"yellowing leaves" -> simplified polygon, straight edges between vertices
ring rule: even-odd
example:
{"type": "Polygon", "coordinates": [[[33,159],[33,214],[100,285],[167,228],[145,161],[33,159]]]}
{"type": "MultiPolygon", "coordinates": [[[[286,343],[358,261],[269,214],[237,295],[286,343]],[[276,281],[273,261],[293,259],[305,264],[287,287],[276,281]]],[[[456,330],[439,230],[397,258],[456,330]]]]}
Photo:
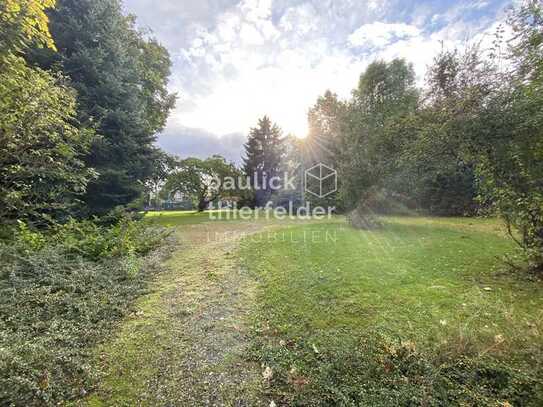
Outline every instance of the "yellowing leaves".
{"type": "Polygon", "coordinates": [[[9,52],[23,48],[32,43],[52,49],[56,50],[54,42],[49,30],[49,20],[45,11],[56,6],[56,0],[2,0],[0,7],[0,31],[2,52],[9,52]]]}

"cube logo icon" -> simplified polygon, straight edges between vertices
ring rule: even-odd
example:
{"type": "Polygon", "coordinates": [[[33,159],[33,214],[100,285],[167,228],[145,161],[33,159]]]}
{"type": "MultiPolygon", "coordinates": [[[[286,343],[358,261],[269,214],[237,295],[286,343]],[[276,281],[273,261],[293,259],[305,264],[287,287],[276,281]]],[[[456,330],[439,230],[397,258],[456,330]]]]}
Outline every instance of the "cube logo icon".
{"type": "Polygon", "coordinates": [[[318,163],[318,164],[310,168],[305,171],[305,191],[314,196],[320,198],[324,198],[337,191],[337,171],[333,168],[322,163],[318,163]]]}

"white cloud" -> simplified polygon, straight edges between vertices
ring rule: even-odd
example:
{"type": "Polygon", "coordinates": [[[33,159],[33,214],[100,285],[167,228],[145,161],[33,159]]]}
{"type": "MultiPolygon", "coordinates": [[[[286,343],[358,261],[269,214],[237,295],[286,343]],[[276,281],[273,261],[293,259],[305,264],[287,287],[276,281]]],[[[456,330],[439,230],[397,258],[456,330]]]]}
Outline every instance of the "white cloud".
{"type": "Polygon", "coordinates": [[[313,68],[308,59],[291,49],[278,56],[278,64],[258,68],[254,62],[246,59],[246,67],[241,70],[235,80],[225,80],[217,84],[212,94],[195,100],[199,108],[190,112],[183,112],[178,115],[185,125],[192,127],[199,127],[203,126],[213,132],[218,133],[241,131],[247,132],[249,128],[255,125],[256,119],[266,114],[281,125],[285,131],[301,136],[305,136],[307,124],[306,114],[308,109],[327,88],[331,88],[345,97],[348,96],[364,66],[362,61],[353,60],[350,56],[339,53],[324,58],[313,68]]]}
{"type": "Polygon", "coordinates": [[[283,128],[285,132],[305,136],[307,125],[307,110],[326,89],[331,88],[347,98],[366,62],[352,56],[348,49],[338,50],[330,47],[327,40],[321,36],[311,37],[310,33],[318,28],[318,17],[313,6],[306,3],[289,9],[280,20],[277,27],[271,22],[271,14],[268,1],[245,0],[235,9],[218,18],[218,24],[214,29],[201,31],[186,52],[188,58],[195,67],[204,64],[206,68],[217,72],[210,93],[188,94],[179,88],[180,94],[191,98],[192,102],[177,109],[174,118],[185,126],[193,128],[204,128],[216,134],[246,131],[256,124],[257,119],[267,114],[283,128]],[[227,66],[236,73],[228,76],[220,73],[223,66],[227,66]]]}
{"type": "MultiPolygon", "coordinates": [[[[193,144],[187,144],[189,136],[204,143],[220,144],[222,139],[208,134],[246,133],[263,114],[270,115],[285,131],[301,135],[306,131],[306,111],[327,88],[346,98],[357,84],[360,74],[372,60],[403,57],[414,64],[418,79],[422,81],[426,67],[443,46],[447,48],[462,47],[466,40],[489,40],[488,30],[500,15],[501,0],[459,1],[449,5],[420,0],[415,8],[398,1],[376,0],[365,2],[358,0],[216,0],[183,1],[183,7],[178,0],[124,0],[156,32],[160,40],[168,46],[174,62],[171,89],[179,93],[180,99],[165,132],[169,142],[163,147],[174,146],[194,150],[193,144]],[[184,141],[180,144],[175,143],[176,131],[184,141]]],[[[220,147],[211,145],[207,152],[220,147]]]]}
{"type": "Polygon", "coordinates": [[[257,30],[253,24],[245,23],[241,25],[240,34],[240,38],[243,43],[249,45],[262,45],[265,40],[261,33],[257,30]]]}
{"type": "Polygon", "coordinates": [[[378,1],[374,0],[370,0],[369,2],[368,0],[368,9],[370,10],[374,10],[378,9],[379,5],[378,1]]]}
{"type": "Polygon", "coordinates": [[[403,23],[392,23],[374,22],[372,23],[363,25],[351,34],[348,38],[349,43],[353,46],[361,47],[382,48],[388,45],[395,40],[420,36],[421,30],[415,26],[403,23]]]}
{"type": "Polygon", "coordinates": [[[303,3],[295,7],[289,8],[281,18],[279,25],[280,28],[283,32],[290,33],[300,36],[306,35],[312,31],[317,30],[319,19],[317,12],[311,3],[303,3]]]}
{"type": "Polygon", "coordinates": [[[461,21],[446,26],[440,31],[428,34],[413,24],[374,22],[362,25],[348,36],[348,43],[353,47],[360,48],[364,51],[356,56],[349,48],[334,46],[322,32],[322,22],[313,4],[304,3],[288,9],[274,25],[271,21],[270,1],[245,0],[236,8],[218,17],[218,24],[214,29],[202,31],[189,48],[189,56],[197,67],[204,61],[204,66],[217,74],[212,80],[211,93],[188,94],[191,99],[190,109],[180,108],[175,112],[175,117],[185,126],[205,129],[217,134],[245,132],[256,123],[257,118],[267,114],[288,132],[304,136],[307,130],[307,110],[326,89],[331,89],[346,99],[357,83],[360,74],[370,61],[378,58],[388,60],[401,56],[414,64],[418,80],[422,82],[426,68],[442,47],[455,47],[461,44],[460,34],[467,32],[469,27],[461,21]],[[225,75],[225,66],[233,74],[225,75]]]}
{"type": "Polygon", "coordinates": [[[271,15],[271,10],[272,0],[243,0],[240,5],[241,12],[242,12],[246,20],[256,23],[264,19],[268,19],[271,15]]]}

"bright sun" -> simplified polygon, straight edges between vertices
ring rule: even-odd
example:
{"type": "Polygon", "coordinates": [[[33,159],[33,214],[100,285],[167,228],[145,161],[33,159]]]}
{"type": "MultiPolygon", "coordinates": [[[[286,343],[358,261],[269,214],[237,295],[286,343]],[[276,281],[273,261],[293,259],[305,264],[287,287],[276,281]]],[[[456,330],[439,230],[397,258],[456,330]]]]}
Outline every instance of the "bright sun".
{"type": "Polygon", "coordinates": [[[293,121],[287,126],[286,124],[284,129],[283,129],[285,134],[291,134],[298,138],[302,139],[307,137],[308,135],[308,125],[306,120],[295,120],[297,121],[293,121]]]}

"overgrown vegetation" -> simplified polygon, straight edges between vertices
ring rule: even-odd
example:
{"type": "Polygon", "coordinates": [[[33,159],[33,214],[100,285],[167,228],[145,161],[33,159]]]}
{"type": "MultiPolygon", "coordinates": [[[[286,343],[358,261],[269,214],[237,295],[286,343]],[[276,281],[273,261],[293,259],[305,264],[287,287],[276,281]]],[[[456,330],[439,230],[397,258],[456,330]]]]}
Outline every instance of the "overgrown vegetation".
{"type": "Polygon", "coordinates": [[[150,36],[144,34],[136,29],[134,17],[123,15],[121,0],[58,0],[55,8],[49,11],[51,36],[58,51],[47,49],[34,49],[25,56],[34,65],[60,72],[69,78],[69,83],[77,93],[77,118],[81,125],[94,128],[97,135],[85,160],[86,164],[98,172],[99,176],[90,182],[83,195],[84,204],[78,209],[82,214],[103,215],[118,206],[130,204],[141,198],[145,182],[152,176],[156,160],[160,159],[160,153],[154,143],[157,134],[163,127],[175,101],[175,96],[166,91],[171,64],[168,51],[150,36]]]}
{"type": "Polygon", "coordinates": [[[446,405],[470,405],[485,406],[508,405],[539,406],[543,400],[541,396],[542,382],[531,372],[518,370],[486,356],[477,359],[461,357],[441,358],[418,350],[415,343],[372,332],[359,335],[349,330],[330,330],[314,336],[295,337],[286,341],[286,345],[278,345],[276,340],[255,342],[255,358],[265,366],[273,366],[268,384],[267,395],[279,405],[312,406],[325,406],[336,405],[349,406],[370,405],[374,406],[413,405],[441,406],[446,405]]]}
{"type": "Polygon", "coordinates": [[[109,336],[115,323],[129,311],[133,300],[145,292],[147,283],[159,268],[160,252],[152,252],[167,236],[158,229],[150,229],[141,222],[124,219],[112,226],[99,226],[91,221],[81,222],[71,221],[46,233],[30,230],[21,222],[11,239],[0,241],[0,397],[1,405],[51,405],[81,397],[95,385],[100,372],[92,363],[94,345],[109,336]]]}
{"type": "Polygon", "coordinates": [[[75,124],[76,107],[75,92],[63,83],[64,78],[59,75],[53,75],[42,70],[28,67],[21,58],[12,56],[6,59],[0,85],[0,147],[2,152],[0,156],[0,221],[7,223],[26,220],[42,224],[48,224],[62,218],[77,208],[78,200],[84,192],[89,181],[95,177],[95,171],[85,166],[84,157],[88,153],[94,134],[90,129],[78,128],[75,124]]]}
{"type": "Polygon", "coordinates": [[[135,298],[141,295],[159,263],[156,249],[167,235],[128,214],[127,208],[137,203],[158,152],[152,144],[156,133],[163,125],[175,99],[165,91],[170,63],[167,52],[155,41],[146,39],[134,27],[133,19],[122,14],[120,2],[115,0],[93,1],[7,0],[0,3],[0,404],[21,406],[40,405],[57,405],[82,396],[91,389],[100,373],[91,363],[94,346],[109,335],[116,321],[125,316],[135,298]]]}
{"type": "MultiPolygon", "coordinates": [[[[102,371],[96,362],[96,351],[144,291],[158,266],[166,233],[151,224],[184,225],[208,221],[207,215],[169,214],[143,222],[137,214],[148,192],[147,204],[178,192],[201,211],[222,198],[251,206],[303,204],[304,170],[321,161],[339,169],[340,194],[312,202],[346,211],[351,224],[364,231],[348,228],[340,218],[331,223],[291,224],[290,239],[245,240],[242,261],[260,285],[254,316],[252,361],[262,364],[266,396],[284,405],[543,405],[542,297],[539,276],[496,275],[506,253],[515,263],[541,273],[543,266],[543,7],[540,1],[528,0],[511,10],[507,27],[512,34],[504,43],[504,29],[498,29],[493,47],[441,51],[428,71],[425,86],[418,88],[412,64],[402,59],[372,62],[362,74],[351,98],[343,101],[328,90],[308,112],[310,135],[306,142],[282,136],[282,130],[265,115],[249,133],[243,170],[220,157],[179,159],[159,150],[154,144],[176,100],[167,88],[171,63],[167,50],[149,35],[136,28],[134,16],[124,15],[121,0],[3,0],[0,5],[0,404],[19,406],[58,405],[75,401],[94,389],[102,371]],[[493,220],[378,219],[375,212],[473,216],[481,213],[500,216],[512,240],[506,239],[493,220]],[[243,173],[257,186],[248,192],[216,183],[243,173]],[[295,174],[293,191],[273,191],[272,179],[283,171],[295,174]]],[[[239,264],[230,257],[232,248],[226,236],[218,247],[204,224],[190,243],[203,244],[184,265],[199,267],[184,280],[173,275],[158,289],[177,292],[180,281],[197,290],[172,303],[159,292],[147,304],[172,311],[161,330],[173,342],[189,309],[201,298],[209,298],[207,323],[222,313],[221,305],[230,306],[231,322],[218,324],[214,335],[246,322],[240,309],[248,304],[210,301],[226,292],[238,295],[239,287],[253,287],[243,274],[224,277],[239,264]],[[204,255],[219,247],[213,263],[204,255]]],[[[164,358],[169,354],[159,347],[142,358],[139,348],[128,357],[130,370],[156,355],[164,358]]],[[[209,326],[194,324],[198,328],[185,337],[196,347],[209,326]]],[[[159,363],[170,396],[177,396],[177,383],[159,363]]],[[[210,352],[219,359],[238,335],[231,332],[222,349],[210,352]]],[[[226,381],[203,382],[204,368],[196,379],[204,390],[226,381]]],[[[205,363],[216,336],[197,355],[205,363]]],[[[142,401],[138,385],[129,384],[129,396],[142,401]]],[[[250,233],[264,226],[256,223],[237,228],[250,233]]],[[[141,339],[153,346],[152,324],[141,339]]],[[[113,367],[111,383],[126,385],[113,367]]],[[[160,392],[147,399],[164,401],[160,392]]],[[[247,382],[255,391],[254,374],[247,382]]],[[[228,389],[241,388],[234,379],[228,389]]],[[[221,375],[232,368],[224,362],[221,375]]],[[[181,362],[190,367],[190,355],[181,362]]],[[[246,292],[243,301],[254,301],[246,292]]]]}

